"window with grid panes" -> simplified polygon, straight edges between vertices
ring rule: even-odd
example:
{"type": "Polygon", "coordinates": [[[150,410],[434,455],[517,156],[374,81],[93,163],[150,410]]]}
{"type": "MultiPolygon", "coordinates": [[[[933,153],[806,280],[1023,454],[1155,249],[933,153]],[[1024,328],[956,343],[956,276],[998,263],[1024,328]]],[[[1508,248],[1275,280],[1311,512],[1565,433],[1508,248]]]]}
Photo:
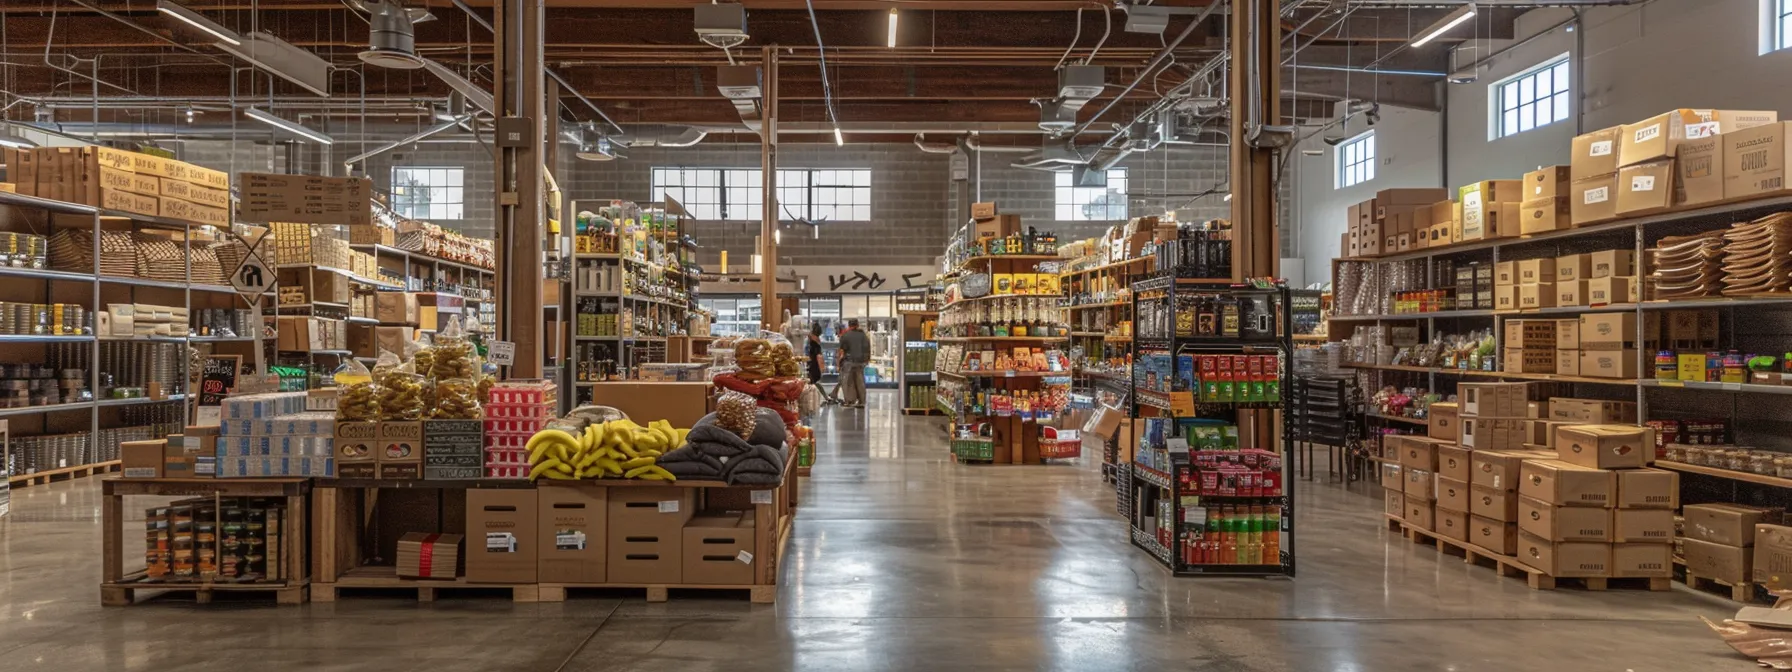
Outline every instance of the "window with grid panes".
{"type": "Polygon", "coordinates": [[[1337,188],[1351,187],[1372,180],[1375,176],[1375,136],[1373,130],[1359,135],[1335,147],[1337,162],[1337,188]]]}
{"type": "MultiPolygon", "coordinates": [[[[756,169],[689,168],[653,168],[652,173],[653,196],[658,200],[668,195],[679,200],[697,219],[745,221],[759,220],[763,204],[762,171],[756,169]]],[[[867,221],[871,220],[870,189],[871,170],[866,169],[779,169],[779,219],[786,221],[800,219],[837,221],[867,221]]]]}
{"type": "Polygon", "coordinates": [[[1116,221],[1128,219],[1127,170],[1123,168],[1114,168],[1107,171],[1107,183],[1105,187],[1088,187],[1074,186],[1072,173],[1068,171],[1055,173],[1055,218],[1059,221],[1116,221]]]}
{"type": "Polygon", "coordinates": [[[1792,0],[1771,0],[1769,19],[1773,22],[1769,28],[1771,35],[1771,51],[1775,51],[1792,48],[1792,0]]]}
{"type": "Polygon", "coordinates": [[[1571,109],[1569,62],[1565,56],[1497,83],[1493,124],[1497,131],[1496,137],[1506,137],[1568,119],[1571,109]]]}
{"type": "Polygon", "coordinates": [[[391,188],[394,210],[403,217],[426,220],[456,220],[464,218],[464,171],[458,168],[414,167],[393,167],[391,188]]]}

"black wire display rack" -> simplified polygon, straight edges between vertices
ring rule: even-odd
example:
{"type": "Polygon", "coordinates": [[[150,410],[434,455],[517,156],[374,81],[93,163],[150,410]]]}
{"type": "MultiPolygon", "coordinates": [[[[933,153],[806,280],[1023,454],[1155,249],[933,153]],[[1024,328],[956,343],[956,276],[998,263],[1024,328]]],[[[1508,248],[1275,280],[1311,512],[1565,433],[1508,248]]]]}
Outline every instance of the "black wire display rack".
{"type": "MultiPolygon", "coordinates": [[[[1232,284],[1224,281],[1180,279],[1164,274],[1133,283],[1135,329],[1132,412],[1139,422],[1161,417],[1168,464],[1147,465],[1136,461],[1116,480],[1122,515],[1128,519],[1132,543],[1180,576],[1295,576],[1295,426],[1285,426],[1277,411],[1293,405],[1288,372],[1294,351],[1290,290],[1278,283],[1232,284]],[[1279,390],[1279,394],[1228,393],[1222,376],[1192,369],[1224,357],[1261,363],[1273,355],[1274,374],[1266,380],[1260,373],[1251,384],[1279,390]],[[1216,450],[1203,438],[1222,425],[1202,423],[1202,419],[1233,423],[1234,445],[1216,450]],[[1160,357],[1142,366],[1154,354],[1160,357]]],[[[1146,435],[1139,449],[1143,453],[1158,437],[1146,435]]]]}

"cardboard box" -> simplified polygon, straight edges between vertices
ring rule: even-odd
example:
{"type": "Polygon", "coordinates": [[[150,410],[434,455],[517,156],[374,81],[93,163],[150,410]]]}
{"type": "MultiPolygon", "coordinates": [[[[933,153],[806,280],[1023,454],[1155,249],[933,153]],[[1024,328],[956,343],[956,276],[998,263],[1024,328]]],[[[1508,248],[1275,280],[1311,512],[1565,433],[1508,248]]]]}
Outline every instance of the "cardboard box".
{"type": "Polygon", "coordinates": [[[1507,450],[1518,449],[1522,444],[1523,418],[1500,418],[1477,416],[1462,417],[1461,427],[1462,431],[1458,441],[1462,447],[1475,451],[1492,450],[1507,450]]]}
{"type": "Polygon", "coordinates": [[[1469,521],[1469,514],[1464,511],[1459,511],[1444,509],[1440,503],[1434,514],[1434,532],[1440,536],[1464,542],[1468,541],[1470,536],[1469,521]]]}
{"type": "Polygon", "coordinates": [[[1460,187],[1458,200],[1461,204],[1462,240],[1469,241],[1496,238],[1505,235],[1518,235],[1518,207],[1510,208],[1510,216],[1502,216],[1500,204],[1510,203],[1515,205],[1523,201],[1522,180],[1487,180],[1460,187]],[[1502,231],[1500,224],[1506,224],[1507,230],[1502,231]],[[1496,223],[1497,218],[1506,220],[1496,223]]]}
{"type": "Polygon", "coordinates": [[[1462,383],[1457,386],[1460,403],[1460,415],[1467,416],[1501,417],[1512,418],[1524,417],[1527,410],[1528,383],[1462,383]]]}
{"type": "Polygon", "coordinates": [[[1675,536],[1674,512],[1666,509],[1615,509],[1610,511],[1612,515],[1612,541],[1624,543],[1648,543],[1673,544],[1675,536]]]}
{"type": "Polygon", "coordinates": [[[1398,489],[1384,489],[1384,514],[1397,519],[1403,519],[1405,508],[1405,502],[1403,493],[1398,489]]]}
{"type": "Polygon", "coordinates": [[[1427,437],[1400,435],[1384,436],[1384,442],[1398,451],[1397,458],[1403,468],[1435,471],[1437,467],[1437,457],[1436,448],[1440,445],[1447,445],[1447,442],[1427,437]]]}
{"type": "Polygon", "coordinates": [[[1518,309],[1518,288],[1514,285],[1495,286],[1495,303],[1494,308],[1501,311],[1514,310],[1518,309]]]}
{"type": "Polygon", "coordinates": [[[1618,138],[1622,127],[1612,127],[1576,136],[1572,142],[1572,153],[1570,171],[1571,181],[1578,181],[1610,175],[1618,171],[1618,138]]]}
{"type": "Polygon", "coordinates": [[[1619,166],[1627,166],[1646,161],[1676,156],[1679,145],[1688,138],[1702,138],[1756,127],[1777,121],[1777,113],[1772,111],[1745,111],[1702,109],[1676,109],[1635,123],[1624,125],[1620,137],[1619,166]]]}
{"type": "Polygon", "coordinates": [[[1591,277],[1591,254],[1571,254],[1557,257],[1555,265],[1557,283],[1566,281],[1583,280],[1591,277]]]}
{"type": "Polygon", "coordinates": [[[564,485],[536,487],[538,512],[538,581],[544,583],[601,583],[606,581],[608,498],[608,488],[569,484],[564,485]]]}
{"type": "Polygon", "coordinates": [[[1781,590],[1792,585],[1792,527],[1760,523],[1756,528],[1752,567],[1753,581],[1762,584],[1769,590],[1781,590]]]}
{"type": "Polygon", "coordinates": [[[1438,445],[1435,450],[1437,457],[1437,474],[1440,479],[1448,479],[1466,483],[1471,480],[1472,464],[1472,451],[1453,445],[1438,445]]]}
{"type": "Polygon", "coordinates": [[[205,225],[226,227],[230,225],[229,211],[225,208],[208,206],[174,198],[163,198],[160,204],[159,214],[164,217],[205,225]]]}
{"type": "Polygon", "coordinates": [[[1616,506],[1621,509],[1660,509],[1673,510],[1679,507],[1679,480],[1677,472],[1650,468],[1640,469],[1628,469],[1617,472],[1618,488],[1616,506]]]}
{"type": "Polygon", "coordinates": [[[1563,506],[1606,507],[1615,500],[1616,480],[1613,472],[1594,469],[1552,459],[1527,459],[1520,466],[1520,481],[1518,490],[1520,494],[1551,504],[1563,506]]]}
{"type": "Polygon", "coordinates": [[[1509,319],[1504,322],[1504,347],[1508,349],[1529,348],[1553,348],[1557,340],[1558,320],[1528,319],[1509,319]]]}
{"type": "Polygon", "coordinates": [[[338,478],[373,479],[379,477],[378,461],[382,453],[378,430],[380,423],[371,421],[337,421],[334,426],[334,439],[333,444],[338,478]]]}
{"type": "Polygon", "coordinates": [[[1616,211],[1619,216],[1632,216],[1665,210],[1674,204],[1675,160],[1663,159],[1622,167],[1619,172],[1616,211]]]}
{"type": "Polygon", "coordinates": [[[451,580],[457,578],[459,561],[463,554],[461,548],[464,537],[458,534],[407,532],[398,539],[396,549],[396,575],[401,578],[451,580]]]}
{"type": "MultiPolygon", "coordinates": [[[[161,478],[195,478],[199,452],[196,447],[201,443],[199,437],[193,437],[194,450],[190,451],[186,447],[187,437],[180,435],[171,435],[165,442],[163,461],[161,472],[161,478]]],[[[215,458],[215,441],[213,454],[215,458]]]]}
{"type": "Polygon", "coordinates": [[[1727,503],[1690,504],[1683,508],[1684,519],[1683,534],[1688,540],[1696,540],[1732,546],[1744,547],[1754,545],[1756,526],[1762,524],[1776,525],[1781,523],[1784,509],[1759,507],[1727,503]]]}
{"type": "Polygon", "coordinates": [[[251,223],[280,222],[358,226],[373,225],[371,181],[365,178],[306,176],[242,172],[241,200],[236,213],[242,221],[251,223]]]}
{"type": "Polygon", "coordinates": [[[1617,578],[1671,578],[1673,574],[1673,548],[1672,544],[1648,543],[1616,543],[1611,545],[1612,552],[1611,576],[1617,578]]]}
{"type": "Polygon", "coordinates": [[[1470,514],[1507,523],[1516,523],[1518,496],[1515,492],[1471,483],[1470,494],[1470,514]]]}
{"type": "Polygon", "coordinates": [[[1613,517],[1610,509],[1586,507],[1562,507],[1521,495],[1519,499],[1518,522],[1519,532],[1545,540],[1559,542],[1571,541],[1602,542],[1611,542],[1613,517]]]}
{"type": "Polygon", "coordinates": [[[1752,549],[1703,541],[1689,537],[1680,541],[1687,573],[1701,577],[1720,580],[1731,583],[1742,583],[1751,580],[1753,576],[1752,564],[1753,554],[1752,549]]]}
{"type": "Polygon", "coordinates": [[[402,356],[406,344],[414,340],[413,328],[406,326],[379,326],[373,327],[374,345],[375,352],[373,356],[377,357],[379,351],[390,352],[402,356]]]}
{"type": "Polygon", "coordinates": [[[1638,351],[1634,349],[1608,350],[1600,350],[1582,349],[1579,356],[1579,375],[1585,377],[1628,379],[1636,378],[1638,374],[1637,363],[1638,351]]]}
{"type": "Polygon", "coordinates": [[[1632,348],[1638,346],[1638,334],[1635,313],[1596,313],[1581,316],[1577,322],[1578,346],[1583,348],[1600,349],[1611,349],[1632,348]]]}
{"type": "Polygon", "coordinates": [[[976,231],[978,238],[1004,238],[1021,232],[1021,221],[1019,215],[1007,214],[999,214],[983,220],[979,220],[976,224],[976,231]]]}
{"type": "Polygon", "coordinates": [[[474,541],[467,553],[466,580],[475,583],[535,583],[537,579],[539,532],[537,493],[529,489],[468,489],[466,493],[466,529],[474,541]]]}
{"type": "Polygon", "coordinates": [[[1517,524],[1477,515],[1471,515],[1469,519],[1469,537],[1466,541],[1488,551],[1504,555],[1510,555],[1516,552],[1517,544],[1517,524]]]}
{"type": "Polygon", "coordinates": [[[1563,196],[1525,201],[1520,204],[1519,223],[1519,235],[1526,235],[1572,228],[1573,224],[1571,201],[1568,197],[1563,196]]]}
{"type": "Polygon", "coordinates": [[[1526,173],[1523,178],[1524,191],[1520,200],[1530,201],[1565,197],[1568,185],[1572,182],[1572,166],[1548,166],[1526,173]]]}
{"type": "Polygon", "coordinates": [[[1620,401],[1592,400],[1559,397],[1551,399],[1548,419],[1565,422],[1599,424],[1636,423],[1636,402],[1620,401]]]}
{"type": "Polygon", "coordinates": [[[1517,266],[1518,262],[1512,261],[1504,261],[1494,264],[1494,281],[1496,286],[1509,286],[1516,285],[1518,281],[1518,273],[1517,266]]]}
{"type": "Polygon", "coordinates": [[[1726,200],[1781,193],[1787,191],[1786,176],[1788,156],[1792,154],[1792,122],[1780,122],[1723,134],[1721,138],[1723,158],[1724,194],[1726,200]]]}
{"type": "Polygon", "coordinates": [[[420,479],[423,460],[422,441],[422,423],[418,421],[382,421],[378,423],[377,450],[378,478],[397,480],[420,479]]]}
{"type": "Polygon", "coordinates": [[[1580,320],[1576,319],[1557,320],[1555,332],[1556,337],[1553,345],[1559,350],[1578,350],[1582,345],[1580,320]]]}
{"type": "Polygon", "coordinates": [[[1675,162],[1675,200],[1676,205],[1691,206],[1724,200],[1724,143],[1720,135],[1682,141],[1675,162]]]}
{"type": "Polygon", "coordinates": [[[1435,481],[1435,472],[1428,470],[1403,467],[1404,484],[1402,489],[1404,495],[1410,499],[1417,499],[1429,502],[1436,500],[1435,481]]]}
{"type": "Polygon", "coordinates": [[[1557,351],[1552,348],[1506,348],[1503,353],[1501,370],[1510,373],[1556,373],[1558,367],[1556,360],[1557,351]]]}
{"type": "Polygon", "coordinates": [[[153,440],[127,441],[119,443],[119,451],[121,463],[121,477],[128,479],[152,479],[161,477],[167,441],[163,438],[153,440]]]}
{"type": "Polygon", "coordinates": [[[1402,207],[1428,205],[1449,196],[1448,190],[1440,188],[1395,188],[1379,190],[1370,203],[1371,207],[1370,216],[1375,219],[1385,219],[1392,215],[1394,211],[1402,207]]]}
{"type": "Polygon", "coordinates": [[[415,326],[419,324],[420,313],[417,295],[406,292],[376,292],[375,297],[376,316],[382,324],[415,326]]]}
{"type": "Polygon", "coordinates": [[[1542,258],[1522,260],[1515,262],[1516,284],[1550,283],[1555,281],[1555,275],[1554,258],[1542,258]]]}
{"type": "Polygon", "coordinates": [[[1557,578],[1604,577],[1610,574],[1611,546],[1605,543],[1571,542],[1552,542],[1526,533],[1521,529],[1518,535],[1518,548],[1515,558],[1522,563],[1557,578]]]}
{"type": "Polygon", "coordinates": [[[592,386],[592,404],[611,406],[634,418],[666,419],[675,427],[691,427],[714,408],[709,396],[710,382],[657,382],[617,381],[598,383],[592,386]]]}
{"type": "Polygon", "coordinates": [[[1558,349],[1556,353],[1556,365],[1555,374],[1565,376],[1581,376],[1580,361],[1580,350],[1558,349]]]}
{"type": "Polygon", "coordinates": [[[1556,298],[1554,282],[1519,284],[1516,291],[1518,308],[1522,310],[1554,307],[1556,298]]]}
{"type": "Polygon", "coordinates": [[[1622,469],[1647,467],[1652,461],[1655,453],[1653,429],[1628,425],[1602,424],[1564,425],[1555,428],[1554,442],[1560,461],[1597,469],[1622,469]]]}
{"type": "Polygon", "coordinates": [[[1572,225],[1577,227],[1614,219],[1617,215],[1616,189],[1617,185],[1617,174],[1574,181],[1570,189],[1570,209],[1572,225]]]}
{"type": "Polygon", "coordinates": [[[1435,481],[1434,493],[1437,509],[1446,510],[1465,514],[1471,509],[1471,496],[1470,485],[1464,481],[1439,477],[1435,481]]]}
{"type": "Polygon", "coordinates": [[[228,193],[231,185],[228,173],[191,164],[184,164],[185,180],[191,184],[228,193]]]}
{"type": "Polygon", "coordinates": [[[755,534],[752,517],[732,513],[706,514],[688,520],[683,532],[682,581],[689,584],[736,585],[752,584],[754,580],[754,550],[755,534]]]}
{"type": "Polygon", "coordinates": [[[682,582],[683,552],[683,528],[693,515],[696,507],[695,491],[687,488],[611,487],[608,494],[607,582],[614,583],[665,584],[682,582]]]}
{"type": "Polygon", "coordinates": [[[1460,405],[1456,402],[1434,402],[1428,406],[1428,421],[1427,436],[1447,441],[1455,441],[1460,434],[1459,423],[1459,415],[1460,405]]]}
{"type": "Polygon", "coordinates": [[[998,213],[997,205],[993,202],[982,202],[978,203],[973,203],[971,207],[971,217],[975,220],[984,220],[994,218],[998,213]]]}
{"type": "Polygon", "coordinates": [[[1616,277],[1630,277],[1635,275],[1634,254],[1632,250],[1626,249],[1614,249],[1594,252],[1589,254],[1589,268],[1586,278],[1593,279],[1616,277]]]}
{"type": "Polygon", "coordinates": [[[1405,505],[1405,511],[1402,518],[1406,523],[1419,529],[1429,531],[1433,529],[1435,524],[1435,513],[1433,505],[1429,500],[1416,498],[1409,495],[1404,497],[1405,505]]]}

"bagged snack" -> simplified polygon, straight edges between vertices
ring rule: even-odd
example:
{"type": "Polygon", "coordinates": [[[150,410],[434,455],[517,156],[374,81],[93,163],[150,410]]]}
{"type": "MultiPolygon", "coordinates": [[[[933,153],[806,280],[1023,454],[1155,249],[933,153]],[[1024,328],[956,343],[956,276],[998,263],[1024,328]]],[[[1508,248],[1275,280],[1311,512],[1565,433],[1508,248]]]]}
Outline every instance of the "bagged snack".
{"type": "Polygon", "coordinates": [[[379,387],[366,367],[357,360],[349,359],[332,376],[341,389],[338,397],[336,419],[344,421],[376,421],[380,419],[380,407],[378,401],[379,387]]]}
{"type": "Polygon", "coordinates": [[[454,379],[437,380],[433,388],[432,401],[429,417],[433,419],[478,419],[482,417],[481,405],[478,399],[477,383],[473,379],[458,378],[454,379]]]}
{"type": "Polygon", "coordinates": [[[406,351],[403,355],[402,359],[413,363],[414,371],[420,374],[427,375],[433,365],[434,357],[433,340],[408,341],[405,346],[406,351]]]}
{"type": "Polygon", "coordinates": [[[756,428],[757,420],[757,402],[752,397],[738,391],[729,391],[724,393],[717,399],[716,410],[716,424],[743,438],[751,436],[756,428]]]}
{"type": "Polygon", "coordinates": [[[739,378],[752,382],[775,376],[776,372],[771,344],[763,339],[742,339],[735,347],[735,359],[739,370],[737,374],[739,378]]]}
{"type": "Polygon", "coordinates": [[[372,381],[376,383],[380,382],[386,374],[398,369],[404,363],[397,354],[381,349],[372,369],[372,381]]]}
{"type": "Polygon", "coordinates": [[[433,354],[427,376],[437,380],[458,379],[475,379],[478,375],[478,360],[475,346],[467,337],[458,317],[453,317],[434,340],[433,354]]]}
{"type": "Polygon", "coordinates": [[[423,419],[426,405],[424,395],[424,378],[410,370],[409,364],[387,373],[379,390],[380,418],[387,420],[413,421],[423,419]]]}

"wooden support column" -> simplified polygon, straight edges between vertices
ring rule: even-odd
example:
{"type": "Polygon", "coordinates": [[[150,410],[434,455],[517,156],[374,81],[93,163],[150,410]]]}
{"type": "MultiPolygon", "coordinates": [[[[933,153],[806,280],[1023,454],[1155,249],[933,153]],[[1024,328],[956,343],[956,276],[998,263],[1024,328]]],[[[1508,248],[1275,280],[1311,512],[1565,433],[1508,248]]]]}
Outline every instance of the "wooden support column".
{"type": "Polygon", "coordinates": [[[1249,111],[1253,96],[1262,111],[1260,123],[1272,125],[1280,123],[1280,56],[1281,30],[1275,3],[1268,0],[1234,0],[1229,18],[1231,72],[1229,87],[1231,114],[1230,183],[1232,194],[1230,218],[1234,228],[1233,257],[1233,279],[1277,276],[1279,259],[1278,231],[1274,177],[1276,150],[1269,148],[1254,148],[1247,144],[1249,111]],[[1250,68],[1253,45],[1257,51],[1256,69],[1250,68]]]}
{"type": "Polygon", "coordinates": [[[550,125],[544,113],[543,28],[543,0],[498,0],[494,14],[494,92],[500,117],[526,120],[529,128],[521,143],[495,142],[496,186],[495,256],[497,261],[498,339],[515,343],[515,361],[508,374],[515,378],[541,378],[543,365],[543,328],[541,251],[544,225],[542,199],[543,131],[550,125]]]}
{"type": "Polygon", "coordinates": [[[774,46],[762,47],[761,146],[762,150],[763,200],[762,222],[757,253],[761,256],[761,285],[762,327],[770,331],[779,331],[782,326],[781,309],[777,294],[777,262],[778,256],[776,231],[780,217],[777,195],[777,172],[778,66],[778,55],[774,46]]]}

